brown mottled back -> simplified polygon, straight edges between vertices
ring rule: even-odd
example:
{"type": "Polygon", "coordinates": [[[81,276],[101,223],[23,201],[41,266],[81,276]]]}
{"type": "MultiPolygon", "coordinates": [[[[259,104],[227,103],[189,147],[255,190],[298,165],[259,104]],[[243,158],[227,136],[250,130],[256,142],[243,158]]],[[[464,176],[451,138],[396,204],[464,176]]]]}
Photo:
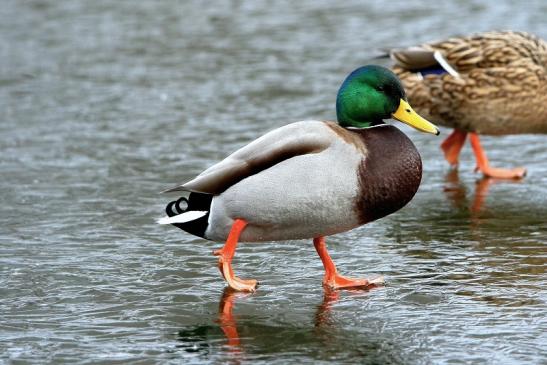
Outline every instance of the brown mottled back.
{"type": "Polygon", "coordinates": [[[541,39],[526,33],[505,31],[507,32],[489,32],[466,37],[457,37],[404,50],[394,50],[391,57],[397,62],[393,69],[403,82],[409,101],[418,112],[438,124],[463,130],[494,135],[528,133],[547,133],[547,44],[541,39]],[[419,53],[423,61],[423,53],[440,51],[453,68],[459,73],[461,77],[456,77],[449,74],[436,75],[432,74],[422,77],[416,72],[418,67],[413,67],[413,55],[419,53]]]}

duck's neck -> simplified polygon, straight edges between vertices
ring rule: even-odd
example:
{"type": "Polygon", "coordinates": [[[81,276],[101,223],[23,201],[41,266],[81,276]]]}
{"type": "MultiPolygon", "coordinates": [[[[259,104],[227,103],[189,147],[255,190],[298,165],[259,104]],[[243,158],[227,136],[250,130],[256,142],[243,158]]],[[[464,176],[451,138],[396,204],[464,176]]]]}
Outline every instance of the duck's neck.
{"type": "Polygon", "coordinates": [[[350,127],[363,129],[385,124],[383,120],[371,121],[361,121],[349,119],[338,119],[338,124],[343,127],[346,128],[350,127]]]}
{"type": "Polygon", "coordinates": [[[377,119],[366,116],[359,114],[364,114],[352,109],[344,102],[343,98],[338,97],[336,105],[337,120],[339,125],[346,128],[348,127],[361,128],[367,128],[378,125],[384,124],[384,121],[381,119],[377,119]]]}

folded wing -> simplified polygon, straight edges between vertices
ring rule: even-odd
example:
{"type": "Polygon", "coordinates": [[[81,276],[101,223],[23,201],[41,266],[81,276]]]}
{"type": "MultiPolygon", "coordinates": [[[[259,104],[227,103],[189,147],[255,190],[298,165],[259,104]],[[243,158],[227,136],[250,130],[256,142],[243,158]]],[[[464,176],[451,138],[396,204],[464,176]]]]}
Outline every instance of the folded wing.
{"type": "Polygon", "coordinates": [[[327,148],[332,142],[332,134],[327,131],[328,129],[323,122],[309,121],[294,123],[281,127],[266,134],[238,150],[220,162],[209,168],[190,181],[163,192],[182,191],[188,191],[218,195],[241,180],[267,169],[285,160],[301,155],[320,152],[327,148]]]}

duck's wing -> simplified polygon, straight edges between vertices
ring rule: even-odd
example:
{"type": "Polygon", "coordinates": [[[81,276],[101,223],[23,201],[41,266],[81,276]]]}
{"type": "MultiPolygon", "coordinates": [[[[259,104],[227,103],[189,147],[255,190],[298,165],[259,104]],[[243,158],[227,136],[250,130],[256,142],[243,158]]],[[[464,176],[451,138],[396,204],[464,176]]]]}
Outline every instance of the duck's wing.
{"type": "Polygon", "coordinates": [[[181,191],[187,191],[211,194],[219,194],[243,179],[267,169],[283,161],[299,155],[321,152],[330,146],[335,138],[324,122],[312,121],[305,121],[290,124],[269,132],[233,153],[220,162],[205,170],[195,178],[188,182],[164,191],[164,192],[181,191]]]}
{"type": "Polygon", "coordinates": [[[482,57],[482,53],[480,48],[469,42],[467,38],[452,38],[439,42],[427,44],[400,49],[392,49],[390,52],[390,57],[394,62],[394,67],[404,70],[415,72],[421,72],[439,74],[444,73],[448,73],[455,77],[459,76],[459,72],[464,72],[480,62],[482,57]]]}
{"type": "Polygon", "coordinates": [[[450,68],[459,73],[466,73],[478,68],[483,69],[506,66],[527,59],[536,64],[542,66],[546,59],[547,45],[543,40],[533,35],[524,32],[502,31],[492,31],[464,37],[454,37],[444,40],[406,48],[390,50],[390,55],[396,66],[404,70],[417,71],[438,68],[454,75],[450,68]]]}
{"type": "Polygon", "coordinates": [[[392,49],[388,52],[390,57],[396,66],[406,70],[419,70],[431,67],[437,65],[437,62],[433,56],[434,51],[424,46],[411,46],[413,47],[405,48],[392,49]]]}

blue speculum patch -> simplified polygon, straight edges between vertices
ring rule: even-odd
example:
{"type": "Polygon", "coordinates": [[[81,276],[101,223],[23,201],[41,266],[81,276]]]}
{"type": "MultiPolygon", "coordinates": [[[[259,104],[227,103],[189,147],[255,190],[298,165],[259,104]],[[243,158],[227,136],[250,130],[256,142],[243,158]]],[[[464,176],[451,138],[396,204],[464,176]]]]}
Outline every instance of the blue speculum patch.
{"type": "Polygon", "coordinates": [[[441,74],[448,73],[440,66],[434,66],[426,68],[417,71],[423,75],[421,76],[424,76],[430,74],[435,74],[439,75],[441,74]]]}

